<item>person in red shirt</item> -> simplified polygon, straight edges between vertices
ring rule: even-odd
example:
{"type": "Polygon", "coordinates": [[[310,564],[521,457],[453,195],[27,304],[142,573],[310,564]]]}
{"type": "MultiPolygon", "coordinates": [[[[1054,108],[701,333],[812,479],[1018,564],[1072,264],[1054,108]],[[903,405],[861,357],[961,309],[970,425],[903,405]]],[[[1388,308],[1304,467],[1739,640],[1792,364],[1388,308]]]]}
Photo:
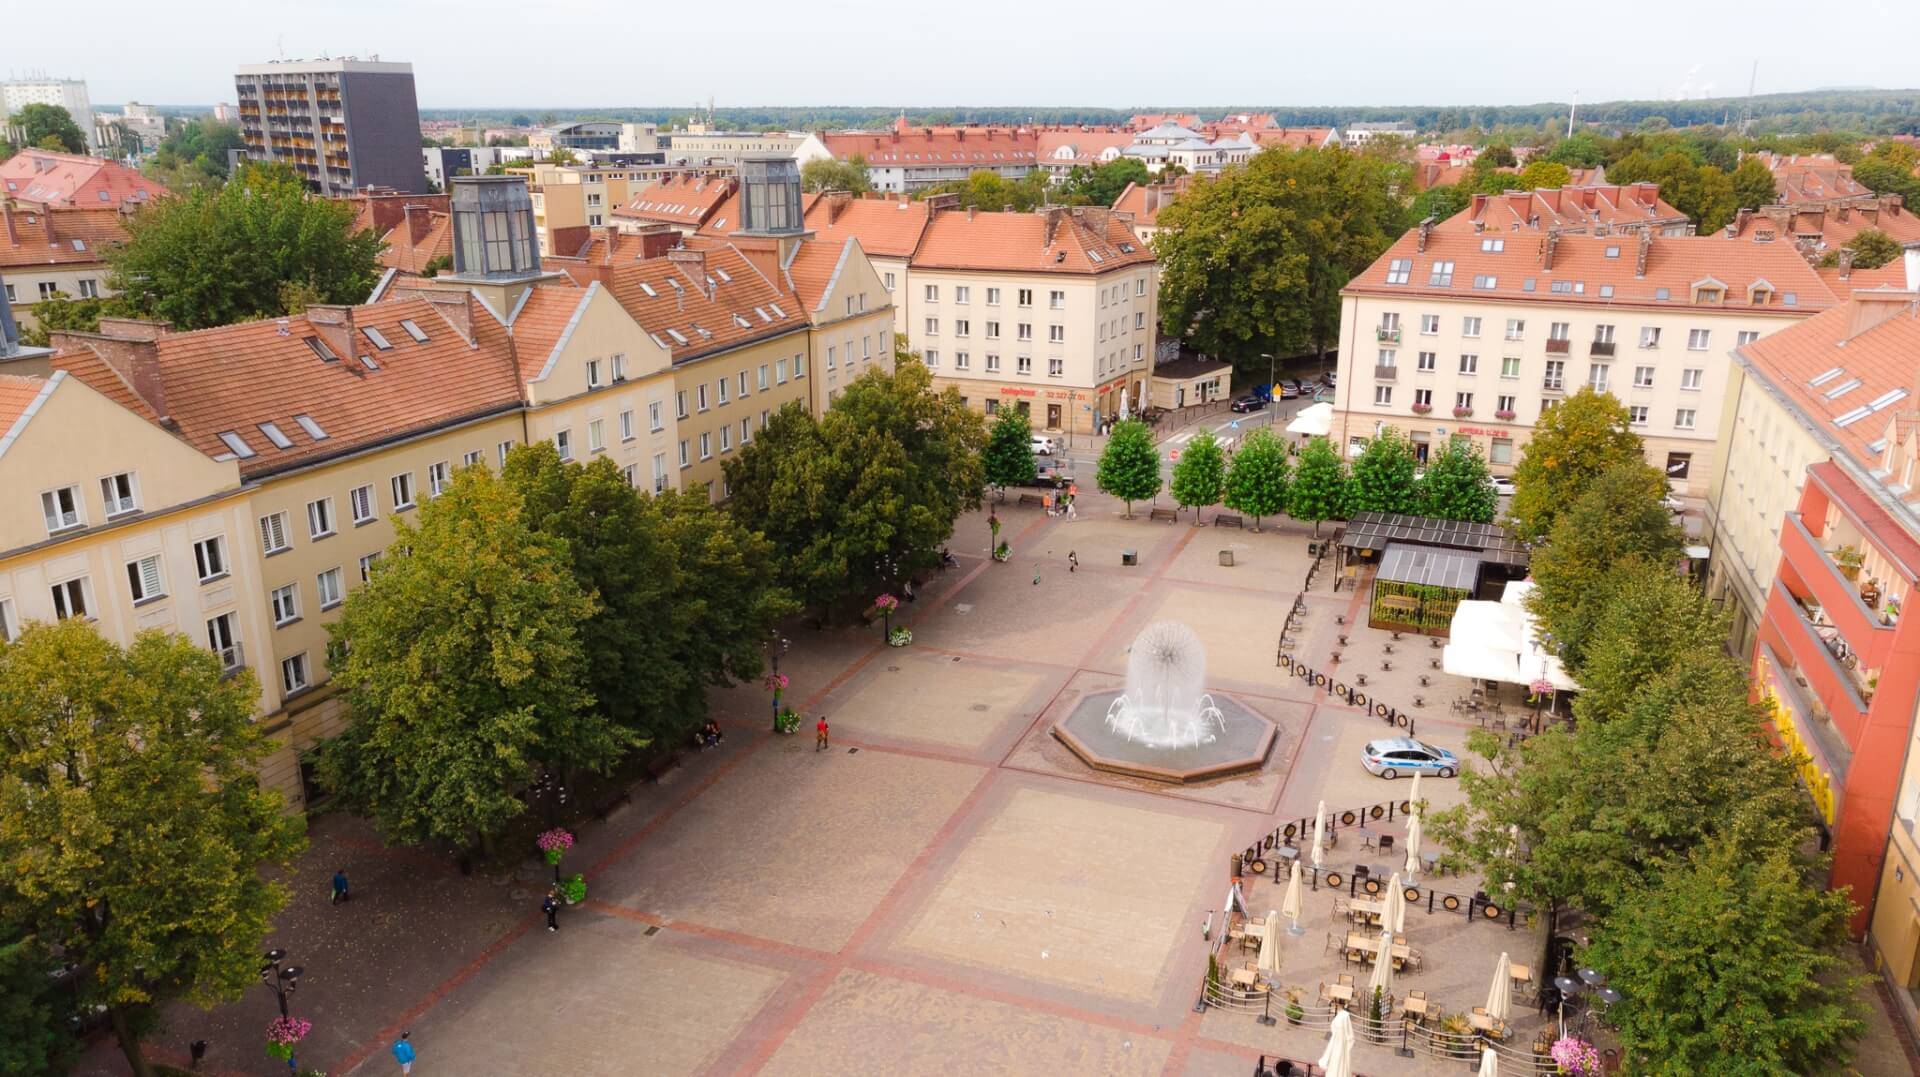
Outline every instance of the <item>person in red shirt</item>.
{"type": "Polygon", "coordinates": [[[829,744],[829,726],[824,714],[819,720],[816,727],[816,751],[827,749],[829,744]]]}

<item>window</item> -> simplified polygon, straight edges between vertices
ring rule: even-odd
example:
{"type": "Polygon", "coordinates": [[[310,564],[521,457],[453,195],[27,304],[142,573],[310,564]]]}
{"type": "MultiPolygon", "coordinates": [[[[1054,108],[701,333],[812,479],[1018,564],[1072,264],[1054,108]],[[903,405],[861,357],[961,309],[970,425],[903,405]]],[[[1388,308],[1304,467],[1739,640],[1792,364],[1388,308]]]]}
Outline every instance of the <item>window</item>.
{"type": "Polygon", "coordinates": [[[1134,329],[1141,330],[1145,328],[1145,312],[1135,312],[1134,317],[1134,329]]]}
{"type": "Polygon", "coordinates": [[[1632,405],[1628,407],[1630,426],[1645,426],[1649,419],[1649,407],[1644,405],[1632,405]]]}
{"type": "Polygon", "coordinates": [[[476,466],[480,464],[482,459],[482,452],[478,450],[473,450],[463,454],[461,467],[468,468],[476,466]]]}
{"type": "Polygon", "coordinates": [[[1655,368],[1651,366],[1636,366],[1633,378],[1633,387],[1637,389],[1645,389],[1654,387],[1655,368]]]}
{"type": "Polygon", "coordinates": [[[403,319],[399,323],[404,331],[416,342],[425,343],[429,341],[429,336],[421,330],[417,324],[409,319],[403,319]]]}
{"type": "Polygon", "coordinates": [[[292,695],[308,687],[308,671],[306,654],[303,652],[284,659],[281,663],[281,672],[283,695],[292,695]]]}
{"type": "Polygon", "coordinates": [[[1430,277],[1430,287],[1450,287],[1454,270],[1454,261],[1435,261],[1432,265],[1430,277]]]}
{"type": "Polygon", "coordinates": [[[1503,357],[1501,361],[1501,378],[1516,379],[1520,376],[1521,364],[1522,360],[1518,357],[1503,357]]]}
{"type": "Polygon", "coordinates": [[[923,362],[930,369],[937,369],[939,365],[939,352],[935,349],[926,349],[923,353],[923,362]]]}
{"type": "Polygon", "coordinates": [[[1031,323],[1018,323],[1016,327],[1016,339],[1023,342],[1032,340],[1032,328],[1031,323]]]}
{"type": "Polygon", "coordinates": [[[1686,368],[1681,371],[1681,378],[1680,389],[1685,390],[1698,391],[1703,387],[1704,368],[1686,368]]]}
{"type": "Polygon", "coordinates": [[[50,534],[83,525],[84,519],[79,486],[69,486],[41,493],[46,529],[50,534]]]}
{"type": "Polygon", "coordinates": [[[895,274],[891,272],[883,273],[883,285],[885,289],[891,293],[895,290],[896,284],[896,279],[895,274]]]}
{"type": "Polygon", "coordinates": [[[689,467],[691,463],[688,440],[683,439],[678,444],[678,455],[679,465],[682,469],[689,467]]]}
{"type": "Polygon", "coordinates": [[[970,369],[970,353],[963,351],[954,353],[954,366],[956,370],[966,370],[970,369]]]}
{"type": "Polygon", "coordinates": [[[1552,322],[1550,326],[1549,340],[1556,341],[1565,341],[1570,340],[1570,323],[1562,322],[1552,322]]]}
{"type": "Polygon", "coordinates": [[[657,494],[665,490],[667,482],[666,457],[664,453],[656,453],[653,457],[653,475],[654,481],[653,492],[657,494]]]}
{"type": "Polygon", "coordinates": [[[273,590],[270,594],[270,607],[273,621],[276,626],[283,626],[299,619],[297,585],[289,584],[273,590]]]}
{"type": "Polygon", "coordinates": [[[782,359],[775,362],[775,374],[776,384],[785,384],[787,381],[787,374],[786,361],[782,359]]]}
{"type": "Polygon", "coordinates": [[[1649,350],[1659,348],[1661,328],[1652,326],[1641,327],[1639,342],[1640,348],[1649,350]]]}
{"type": "Polygon", "coordinates": [[[985,371],[989,373],[998,373],[1001,369],[1000,357],[996,354],[988,353],[985,358],[985,371]]]}
{"type": "Polygon", "coordinates": [[[1736,345],[1742,347],[1757,340],[1759,335],[1759,331],[1739,331],[1736,335],[1736,345]]]}
{"type": "Polygon", "coordinates": [[[1597,324],[1595,328],[1594,343],[1609,344],[1614,341],[1615,326],[1608,324],[1597,324]]]}
{"type": "Polygon", "coordinates": [[[1031,307],[1033,303],[1033,293],[1032,289],[1025,288],[1017,289],[1017,305],[1021,307],[1031,307]]]}
{"type": "Polygon", "coordinates": [[[306,508],[309,521],[310,539],[320,539],[331,535],[335,532],[333,511],[330,497],[308,502],[306,508]]]}
{"type": "Polygon", "coordinates": [[[1397,334],[1400,327],[1400,320],[1397,312],[1382,312],[1380,321],[1379,332],[1387,334],[1397,334]]]}
{"type": "Polygon", "coordinates": [[[970,287],[956,285],[954,289],[954,301],[958,304],[967,304],[970,300],[970,287]]]}
{"type": "Polygon", "coordinates": [[[362,583],[366,583],[370,580],[375,564],[382,558],[382,553],[377,551],[360,557],[358,561],[359,576],[362,583]]]}
{"type": "Polygon", "coordinates": [[[1031,357],[1025,356],[1020,356],[1016,358],[1016,373],[1020,375],[1030,375],[1032,372],[1032,362],[1031,357]]]}
{"type": "Polygon", "coordinates": [[[591,359],[586,362],[587,382],[589,388],[600,388],[603,384],[601,379],[602,371],[602,364],[600,359],[591,359]]]}
{"type": "Polygon", "coordinates": [[[1565,362],[1560,360],[1548,360],[1545,365],[1545,372],[1543,380],[1543,388],[1550,390],[1559,390],[1563,388],[1565,362]]]}
{"type": "Polygon", "coordinates": [[[737,379],[737,396],[743,398],[750,395],[748,372],[742,369],[738,374],[737,379]]]}
{"type": "Polygon", "coordinates": [[[1048,373],[1050,377],[1064,377],[1064,360],[1060,358],[1049,358],[1048,363],[1048,373]]]}
{"type": "Polygon", "coordinates": [[[1064,333],[1064,327],[1059,325],[1049,326],[1049,341],[1052,343],[1064,343],[1065,338],[1064,333]]]}
{"type": "Polygon", "coordinates": [[[626,361],[624,354],[615,354],[610,357],[610,363],[612,370],[612,380],[616,383],[624,382],[627,378],[626,361]]]}
{"type": "Polygon", "coordinates": [[[697,411],[704,412],[710,409],[709,399],[708,387],[704,382],[696,387],[696,395],[697,411]]]}
{"type": "Polygon", "coordinates": [[[732,428],[730,424],[723,424],[718,428],[720,452],[724,454],[732,449],[732,428]]]}
{"type": "Polygon", "coordinates": [[[1511,341],[1519,341],[1524,339],[1525,319],[1507,319],[1504,339],[1511,341]]]}
{"type": "Polygon", "coordinates": [[[1380,384],[1375,386],[1375,396],[1374,405],[1379,406],[1391,405],[1393,386],[1389,384],[1380,384]]]}
{"type": "Polygon", "coordinates": [[[986,416],[991,417],[995,416],[998,412],[998,401],[994,399],[986,399],[984,402],[984,412],[986,416]]]}
{"type": "Polygon", "coordinates": [[[1481,248],[1483,252],[1497,253],[1504,251],[1504,238],[1492,237],[1485,237],[1482,241],[1481,248]]]}
{"type": "Polygon", "coordinates": [[[195,542],[193,546],[199,582],[206,583],[224,576],[228,573],[225,562],[224,539],[218,535],[195,542]]]}
{"type": "Polygon", "coordinates": [[[287,515],[284,511],[261,517],[259,521],[263,544],[263,554],[271,555],[291,548],[287,530],[287,515]]]}
{"type": "Polygon", "coordinates": [[[1666,478],[1671,480],[1676,479],[1683,480],[1688,478],[1690,470],[1691,453],[1668,453],[1665,469],[1666,478]]]}
{"type": "Polygon", "coordinates": [[[1414,396],[1413,403],[1417,406],[1421,406],[1430,408],[1432,403],[1432,388],[1418,388],[1414,390],[1414,396]]]}
{"type": "Polygon", "coordinates": [[[1471,354],[1462,354],[1459,359],[1458,372],[1463,375],[1477,375],[1477,355],[1471,354]]]}
{"type": "Polygon", "coordinates": [[[1490,444],[1489,462],[1493,464],[1511,464],[1513,459],[1513,440],[1509,438],[1493,438],[1490,444]]]}
{"type": "Polygon", "coordinates": [[[932,284],[928,284],[923,287],[924,298],[926,302],[935,303],[939,302],[939,289],[938,285],[932,284]]]}
{"type": "Polygon", "coordinates": [[[58,292],[57,284],[50,282],[39,282],[38,286],[39,296],[42,301],[55,299],[58,292]]]}
{"type": "Polygon", "coordinates": [[[634,413],[631,409],[620,412],[618,417],[620,438],[624,442],[633,440],[636,436],[634,422],[634,413]]]}
{"type": "Polygon", "coordinates": [[[637,465],[630,464],[625,466],[621,469],[621,473],[624,480],[630,488],[637,488],[638,484],[637,475],[637,465]]]}
{"type": "Polygon", "coordinates": [[[1437,335],[1440,330],[1441,316],[1431,314],[1421,315],[1421,326],[1420,331],[1422,335],[1437,335]]]}
{"type": "Polygon", "coordinates": [[[404,473],[393,477],[390,482],[393,508],[397,511],[412,508],[414,504],[413,483],[413,473],[404,473]]]}
{"type": "Polygon", "coordinates": [[[553,436],[553,441],[558,452],[559,459],[563,462],[568,462],[572,460],[571,440],[571,432],[567,429],[556,430],[553,436]]]}
{"type": "Polygon", "coordinates": [[[132,599],[137,605],[165,596],[159,555],[150,555],[126,564],[132,599]]]}
{"type": "Polygon", "coordinates": [[[1065,305],[1065,292],[1061,290],[1051,290],[1049,294],[1049,305],[1050,309],[1059,310],[1063,310],[1065,305]]]}
{"type": "Polygon", "coordinates": [[[498,456],[500,467],[504,467],[511,452],[515,446],[517,442],[510,440],[499,442],[498,449],[498,456]]]}
{"type": "Polygon", "coordinates": [[[101,492],[107,518],[111,518],[138,510],[137,485],[133,473],[127,471],[100,479],[101,492]]]}
{"type": "Polygon", "coordinates": [[[1511,413],[1516,411],[1517,397],[1512,395],[1501,395],[1497,396],[1496,411],[1501,412],[1511,413]]]}
{"type": "Polygon", "coordinates": [[[51,594],[57,620],[64,620],[75,617],[83,618],[90,617],[86,581],[84,576],[52,585],[51,594]]]}
{"type": "Polygon", "coordinates": [[[1000,323],[996,321],[990,320],[985,323],[985,335],[987,339],[998,339],[1000,336],[1000,323]]]}
{"type": "Polygon", "coordinates": [[[1688,408],[1676,409],[1674,425],[1678,429],[1689,430],[1695,428],[1696,410],[1688,408]]]}
{"type": "Polygon", "coordinates": [[[1589,386],[1600,393],[1608,391],[1609,365],[1602,363],[1590,364],[1589,386]]]}
{"type": "Polygon", "coordinates": [[[700,453],[700,459],[703,461],[710,459],[712,455],[711,448],[711,437],[710,433],[703,432],[698,436],[700,453]]]}
{"type": "Polygon", "coordinates": [[[658,432],[663,429],[663,410],[661,402],[653,401],[648,404],[649,424],[649,431],[658,432]]]}
{"type": "MultiPolygon", "coordinates": [[[[689,415],[686,392],[684,390],[676,392],[676,414],[678,419],[685,419],[689,415]]],[[[762,364],[761,371],[761,389],[766,388],[766,367],[762,364]]]]}
{"type": "Polygon", "coordinates": [[[209,648],[220,658],[223,669],[230,672],[240,668],[242,660],[232,613],[224,613],[208,620],[206,624],[209,648]]]}
{"type": "Polygon", "coordinates": [[[1001,289],[997,287],[989,287],[986,291],[986,304],[992,306],[996,306],[1000,304],[1001,300],[1001,289]]]}
{"type": "Polygon", "coordinates": [[[1689,331],[1688,350],[1699,351],[1708,350],[1710,336],[1710,330],[1702,329],[1694,329],[1689,331]]]}
{"type": "Polygon", "coordinates": [[[925,334],[929,336],[937,336],[939,332],[939,319],[935,317],[930,317],[925,319],[925,334]]]}
{"type": "MultiPolygon", "coordinates": [[[[955,325],[954,334],[959,337],[965,337],[969,335],[970,331],[970,321],[966,319],[957,319],[954,324],[955,325]]],[[[848,356],[851,360],[851,351],[848,356]]]]}
{"type": "Polygon", "coordinates": [[[316,589],[321,610],[327,610],[340,604],[343,599],[341,572],[339,568],[332,568],[318,574],[316,578],[316,589]]]}
{"type": "Polygon", "coordinates": [[[1479,290],[1495,290],[1498,285],[1497,275],[1479,274],[1473,278],[1473,288],[1479,290]]]}
{"type": "Polygon", "coordinates": [[[739,438],[740,442],[743,446],[747,444],[751,441],[751,417],[745,417],[740,420],[740,434],[739,438]]]}
{"type": "Polygon", "coordinates": [[[1470,338],[1478,338],[1481,334],[1482,319],[1479,317],[1469,316],[1462,319],[1462,336],[1470,338]]]}
{"type": "Polygon", "coordinates": [[[1461,410],[1470,410],[1473,406],[1474,393],[1470,392],[1456,392],[1456,397],[1455,408],[1461,410]]]}
{"type": "Polygon", "coordinates": [[[1411,259],[1396,258],[1390,261],[1389,269],[1386,279],[1386,284],[1401,285],[1408,284],[1412,263],[1411,259]]]}

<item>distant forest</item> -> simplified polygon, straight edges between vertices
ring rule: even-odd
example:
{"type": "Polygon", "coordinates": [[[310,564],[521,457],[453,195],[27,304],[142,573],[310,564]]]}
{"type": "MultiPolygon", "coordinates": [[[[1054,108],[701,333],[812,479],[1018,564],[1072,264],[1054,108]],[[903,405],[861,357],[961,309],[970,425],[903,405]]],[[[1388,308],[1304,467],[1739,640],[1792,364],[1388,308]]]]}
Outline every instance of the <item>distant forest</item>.
{"type": "MultiPolygon", "coordinates": [[[[1818,130],[1847,130],[1870,134],[1920,134],[1920,90],[1827,90],[1810,92],[1757,95],[1750,101],[1740,97],[1677,101],[1652,100],[1582,103],[1578,115],[1582,123],[1622,130],[1660,126],[1737,125],[1751,107],[1753,133],[1806,133],[1818,130]]],[[[903,110],[914,124],[982,123],[1117,124],[1140,112],[1193,112],[1209,119],[1232,112],[1270,112],[1284,126],[1342,126],[1356,122],[1406,121],[1425,131],[1488,130],[1523,128],[1564,129],[1569,105],[1561,102],[1508,106],[1293,107],[1278,105],[1191,106],[1142,106],[1134,109],[917,107],[903,110]]],[[[821,106],[719,108],[713,113],[719,126],[734,129],[824,130],[879,127],[892,122],[902,110],[821,106]]],[[[683,123],[697,113],[689,108],[585,108],[421,109],[422,119],[454,119],[495,124],[538,123],[594,119],[628,122],[683,123]]]]}

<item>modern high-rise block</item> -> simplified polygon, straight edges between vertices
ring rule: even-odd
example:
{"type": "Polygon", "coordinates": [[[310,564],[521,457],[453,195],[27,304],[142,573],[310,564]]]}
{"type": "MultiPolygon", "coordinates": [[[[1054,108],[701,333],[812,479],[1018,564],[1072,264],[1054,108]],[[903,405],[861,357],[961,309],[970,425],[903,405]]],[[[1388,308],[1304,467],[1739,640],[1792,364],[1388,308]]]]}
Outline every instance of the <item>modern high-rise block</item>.
{"type": "Polygon", "coordinates": [[[94,145],[94,122],[86,81],[40,77],[15,80],[0,81],[0,126],[14,113],[30,104],[44,104],[66,108],[90,145],[94,145]]]}
{"type": "Polygon", "coordinates": [[[419,117],[411,64],[347,58],[287,61],[242,67],[236,77],[239,116],[248,159],[285,163],[321,194],[338,195],[369,186],[389,187],[404,193],[424,193],[426,183],[419,150],[419,117]]]}

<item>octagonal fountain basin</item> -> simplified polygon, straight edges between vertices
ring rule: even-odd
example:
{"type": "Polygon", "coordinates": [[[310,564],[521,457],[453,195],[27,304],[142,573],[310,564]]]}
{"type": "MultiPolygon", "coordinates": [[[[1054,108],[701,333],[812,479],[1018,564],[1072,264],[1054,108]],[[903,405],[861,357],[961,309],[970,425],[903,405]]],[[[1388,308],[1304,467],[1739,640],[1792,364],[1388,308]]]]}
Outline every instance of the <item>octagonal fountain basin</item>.
{"type": "Polygon", "coordinates": [[[1066,718],[1053,726],[1051,734],[1093,769],[1175,784],[1188,784],[1260,768],[1267,759],[1277,735],[1277,726],[1270,720],[1226,696],[1211,697],[1221,716],[1221,725],[1208,740],[1158,747],[1130,737],[1107,724],[1110,710],[1125,695],[1121,690],[1091,693],[1081,699],[1066,718]]]}

